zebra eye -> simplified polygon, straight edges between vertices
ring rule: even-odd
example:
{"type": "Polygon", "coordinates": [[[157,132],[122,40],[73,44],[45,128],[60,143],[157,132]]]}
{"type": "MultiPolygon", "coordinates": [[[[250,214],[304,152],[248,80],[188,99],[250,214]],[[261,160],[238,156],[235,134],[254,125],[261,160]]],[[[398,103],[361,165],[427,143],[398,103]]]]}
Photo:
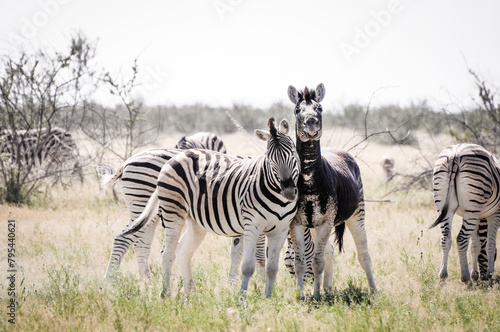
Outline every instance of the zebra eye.
{"type": "Polygon", "coordinates": [[[299,114],[301,110],[300,107],[297,106],[295,109],[295,113],[297,116],[298,112],[299,114]]]}
{"type": "Polygon", "coordinates": [[[322,112],[323,110],[321,105],[318,105],[316,109],[317,111],[322,112]]]}

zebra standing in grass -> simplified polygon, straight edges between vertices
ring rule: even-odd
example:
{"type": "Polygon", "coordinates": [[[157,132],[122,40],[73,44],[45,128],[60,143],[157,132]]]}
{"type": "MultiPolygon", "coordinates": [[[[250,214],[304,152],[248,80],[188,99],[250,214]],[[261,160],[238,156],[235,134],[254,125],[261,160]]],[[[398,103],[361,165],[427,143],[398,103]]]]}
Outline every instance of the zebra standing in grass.
{"type": "Polygon", "coordinates": [[[324,97],[325,89],[323,84],[319,84],[315,90],[305,89],[299,92],[291,85],[288,89],[288,96],[295,105],[296,127],[296,143],[302,171],[300,175],[298,185],[300,196],[298,202],[298,211],[290,226],[290,233],[294,247],[295,255],[295,270],[298,287],[303,298],[303,283],[306,266],[304,232],[304,228],[314,228],[316,232],[316,238],[313,262],[314,284],[314,297],[319,298],[322,275],[325,271],[323,286],[327,292],[331,289],[333,280],[333,248],[329,241],[332,230],[335,226],[336,238],[340,251],[346,223],[353,237],[358,253],[358,259],[366,274],[371,293],[377,292],[371,269],[371,258],[368,250],[366,233],[364,224],[365,220],[363,189],[358,165],[352,156],[344,151],[329,148],[321,149],[320,140],[322,133],[322,108],[320,103],[324,97]]]}
{"type": "Polygon", "coordinates": [[[78,159],[78,150],[75,142],[71,134],[60,128],[41,128],[39,129],[8,131],[4,131],[0,133],[0,157],[7,166],[8,162],[17,168],[23,167],[28,173],[33,169],[38,169],[43,168],[48,174],[56,174],[63,171],[71,172],[71,175],[78,175],[83,182],[83,176],[81,166],[78,159]]]}
{"type": "Polygon", "coordinates": [[[191,257],[208,232],[224,236],[243,236],[243,258],[241,291],[247,291],[249,280],[255,269],[255,253],[258,237],[262,232],[267,235],[266,294],[269,298],[277,274],[279,255],[287,234],[289,224],[296,212],[298,194],[296,185],[300,171],[300,163],[292,140],[288,135],[289,125],[285,118],[276,129],[274,117],[269,119],[269,132],[258,130],[254,131],[260,139],[267,141],[267,149],[264,155],[256,158],[244,159],[206,150],[188,150],[175,156],[164,165],[158,179],[157,188],[140,217],[124,232],[123,236],[134,234],[150,223],[160,211],[166,229],[162,262],[164,281],[163,294],[170,294],[170,280],[171,270],[182,228],[186,223],[186,231],[180,241],[177,256],[185,293],[196,290],[191,269],[191,257]]]}
{"type": "MultiPolygon", "coordinates": [[[[142,213],[150,197],[156,188],[156,183],[161,169],[165,163],[182,149],[196,148],[205,149],[226,153],[226,148],[222,141],[213,133],[201,132],[188,137],[181,137],[174,150],[162,149],[154,149],[139,153],[129,158],[115,174],[108,174],[103,178],[104,185],[110,186],[121,178],[122,194],[130,215],[130,223],[142,213]]],[[[147,262],[155,230],[159,222],[159,217],[153,222],[149,223],[148,227],[132,235],[126,236],[119,235],[114,239],[110,258],[105,278],[111,278],[119,266],[124,255],[133,243],[140,275],[149,276],[149,268],[147,262]]]]}
{"type": "Polygon", "coordinates": [[[430,228],[440,225],[442,234],[441,242],[442,250],[442,262],[439,277],[444,281],[448,276],[447,265],[449,252],[451,245],[451,230],[453,216],[457,210],[463,217],[463,223],[457,238],[457,242],[461,272],[461,280],[466,283],[471,282],[467,261],[467,250],[470,238],[472,235],[472,258],[473,274],[477,275],[477,269],[478,257],[482,246],[486,246],[487,259],[480,257],[482,265],[487,261],[488,265],[485,277],[490,278],[494,272],[494,262],[496,247],[496,236],[500,221],[500,166],[496,158],[481,146],[473,144],[460,144],[447,147],[439,155],[436,161],[433,174],[434,200],[439,216],[430,228]],[[486,237],[486,245],[480,239],[486,237]]]}

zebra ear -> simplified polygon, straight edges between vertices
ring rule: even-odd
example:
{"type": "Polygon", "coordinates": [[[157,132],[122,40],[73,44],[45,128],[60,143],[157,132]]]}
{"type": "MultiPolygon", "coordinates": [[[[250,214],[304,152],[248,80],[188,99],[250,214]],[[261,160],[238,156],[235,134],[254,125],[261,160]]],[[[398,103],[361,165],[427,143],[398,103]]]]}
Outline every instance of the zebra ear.
{"type": "Polygon", "coordinates": [[[299,98],[298,93],[295,87],[291,85],[288,88],[288,96],[292,103],[296,104],[299,102],[299,98]]]}
{"type": "Polygon", "coordinates": [[[280,123],[279,128],[279,132],[286,135],[290,132],[289,131],[290,128],[288,120],[285,118],[283,118],[280,123]]]}
{"type": "Polygon", "coordinates": [[[186,136],[183,136],[178,142],[175,147],[175,149],[180,149],[186,140],[186,136]]]}
{"type": "Polygon", "coordinates": [[[318,103],[322,101],[324,97],[325,93],[325,88],[323,84],[321,82],[316,88],[315,92],[316,100],[318,103]]]}
{"type": "Polygon", "coordinates": [[[271,137],[271,134],[268,132],[264,130],[257,129],[253,132],[255,132],[256,136],[260,139],[264,141],[268,141],[271,137]]]}

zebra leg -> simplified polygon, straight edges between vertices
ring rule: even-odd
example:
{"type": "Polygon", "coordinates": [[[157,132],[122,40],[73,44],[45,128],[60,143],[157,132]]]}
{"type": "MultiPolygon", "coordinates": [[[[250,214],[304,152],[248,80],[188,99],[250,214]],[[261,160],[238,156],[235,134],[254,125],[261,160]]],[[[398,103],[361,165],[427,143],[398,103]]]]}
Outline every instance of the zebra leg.
{"type": "Polygon", "coordinates": [[[130,247],[137,239],[137,234],[130,234],[132,235],[123,236],[119,235],[114,238],[111,253],[110,259],[108,265],[107,270],[104,277],[106,279],[111,279],[115,274],[118,270],[122,259],[125,254],[130,247]]]}
{"type": "MultiPolygon", "coordinates": [[[[243,236],[231,238],[231,264],[229,274],[229,280],[231,284],[234,284],[236,280],[239,266],[240,266],[243,252],[243,236]]],[[[265,235],[261,233],[258,238],[255,255],[256,263],[256,271],[259,277],[263,276],[265,271],[266,258],[266,254],[265,235]]]]}
{"type": "Polygon", "coordinates": [[[256,272],[258,277],[260,278],[264,276],[266,267],[266,258],[268,254],[266,251],[266,238],[265,234],[261,233],[258,238],[255,255],[256,263],[256,272]]]}
{"type": "Polygon", "coordinates": [[[328,240],[325,247],[325,263],[324,267],[323,286],[325,293],[328,293],[332,291],[333,285],[334,262],[334,248],[330,241],[328,240]]]}
{"type": "Polygon", "coordinates": [[[295,253],[293,247],[293,245],[290,233],[288,233],[287,238],[287,249],[285,253],[284,260],[285,266],[289,272],[292,276],[295,276],[294,261],[295,263],[295,253]]]}
{"type": "Polygon", "coordinates": [[[488,269],[486,275],[488,279],[492,279],[494,272],[494,268],[496,256],[496,242],[497,232],[500,225],[500,215],[498,212],[494,217],[488,220],[487,233],[487,239],[486,248],[488,260],[488,269]]]}
{"type": "Polygon", "coordinates": [[[183,228],[183,222],[174,221],[170,221],[166,220],[165,227],[165,237],[162,256],[163,287],[161,297],[170,296],[171,294],[170,282],[171,272],[172,266],[174,262],[177,245],[183,228]]]}
{"type": "Polygon", "coordinates": [[[483,280],[487,278],[488,270],[488,266],[487,243],[487,237],[488,223],[487,219],[481,219],[479,222],[477,236],[479,243],[480,247],[480,251],[478,257],[479,273],[479,277],[483,280]]]}
{"type": "Polygon", "coordinates": [[[445,218],[440,225],[442,235],[441,239],[442,255],[442,261],[439,273],[439,277],[443,283],[448,277],[448,270],[447,268],[449,252],[451,247],[451,225],[452,227],[451,221],[453,217],[454,211],[452,215],[448,214],[445,218]]]}
{"type": "MultiPolygon", "coordinates": [[[[314,277],[312,266],[312,261],[314,253],[314,239],[312,235],[315,229],[304,228],[304,238],[305,254],[306,268],[305,272],[304,277],[314,277]]],[[[285,253],[284,260],[285,265],[291,275],[295,276],[294,264],[295,260],[295,253],[290,233],[287,238],[287,249],[285,253]]],[[[315,232],[314,235],[315,238],[315,232]]],[[[333,270],[333,264],[332,267],[333,270]]]]}
{"type": "Polygon", "coordinates": [[[472,259],[471,268],[471,278],[474,280],[478,280],[480,273],[478,269],[478,264],[480,256],[482,249],[482,242],[479,235],[480,231],[481,224],[486,222],[486,219],[481,219],[477,225],[471,236],[471,261],[472,259]]]}
{"type": "Polygon", "coordinates": [[[365,226],[364,201],[362,201],[358,209],[353,216],[346,221],[346,224],[353,238],[357,250],[358,260],[366,275],[371,295],[378,292],[374,279],[372,272],[372,263],[371,256],[368,249],[368,244],[365,226]]]}
{"type": "Polygon", "coordinates": [[[468,284],[472,282],[471,281],[467,258],[467,251],[469,244],[469,240],[472,234],[477,228],[478,220],[476,216],[472,214],[464,212],[463,215],[463,221],[461,229],[457,237],[457,243],[459,258],[461,269],[461,281],[468,284]]]}
{"type": "Polygon", "coordinates": [[[191,267],[191,260],[195,251],[202,242],[207,232],[206,230],[196,224],[193,220],[189,220],[186,225],[186,230],[179,243],[179,248],[177,254],[178,263],[184,287],[184,292],[187,296],[192,291],[196,291],[196,286],[193,277],[191,267]]]}
{"type": "Polygon", "coordinates": [[[231,263],[229,273],[229,283],[234,284],[236,280],[243,253],[243,236],[237,236],[239,237],[235,237],[231,238],[231,252],[230,250],[231,263]]]}
{"type": "Polygon", "coordinates": [[[306,269],[305,249],[304,238],[304,232],[305,226],[298,223],[291,222],[289,232],[293,244],[295,263],[294,267],[295,271],[297,287],[299,291],[301,299],[305,298],[304,297],[303,286],[304,280],[304,276],[306,269]]]}
{"type": "Polygon", "coordinates": [[[148,260],[154,235],[156,229],[160,219],[161,219],[158,214],[155,218],[144,227],[144,232],[142,229],[136,233],[140,236],[134,244],[134,250],[138,266],[139,272],[142,277],[149,277],[149,271],[148,260]]]}
{"type": "Polygon", "coordinates": [[[278,270],[279,262],[279,255],[287,236],[287,230],[285,229],[281,231],[276,231],[272,234],[267,234],[268,244],[268,250],[266,272],[266,282],[265,291],[266,297],[270,297],[272,293],[278,270]]]}
{"type": "Polygon", "coordinates": [[[327,221],[321,225],[316,227],[316,238],[315,251],[313,261],[313,271],[315,276],[313,286],[313,296],[315,299],[319,299],[321,293],[320,288],[324,270],[325,264],[325,249],[333,229],[333,221],[327,221]]]}
{"type": "Polygon", "coordinates": [[[260,231],[255,224],[245,219],[245,224],[243,244],[244,249],[243,253],[242,274],[241,292],[243,293],[247,291],[250,278],[255,271],[255,258],[256,246],[258,238],[260,231]]]}

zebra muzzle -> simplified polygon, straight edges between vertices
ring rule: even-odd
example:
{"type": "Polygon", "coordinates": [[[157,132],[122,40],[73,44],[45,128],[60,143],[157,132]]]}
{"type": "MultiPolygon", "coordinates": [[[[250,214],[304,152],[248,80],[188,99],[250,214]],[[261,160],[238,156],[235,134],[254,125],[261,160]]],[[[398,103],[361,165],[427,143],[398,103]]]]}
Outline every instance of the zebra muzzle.
{"type": "Polygon", "coordinates": [[[298,191],[297,187],[291,178],[287,180],[281,181],[281,195],[289,201],[294,201],[297,199],[298,195],[298,191]]]}

